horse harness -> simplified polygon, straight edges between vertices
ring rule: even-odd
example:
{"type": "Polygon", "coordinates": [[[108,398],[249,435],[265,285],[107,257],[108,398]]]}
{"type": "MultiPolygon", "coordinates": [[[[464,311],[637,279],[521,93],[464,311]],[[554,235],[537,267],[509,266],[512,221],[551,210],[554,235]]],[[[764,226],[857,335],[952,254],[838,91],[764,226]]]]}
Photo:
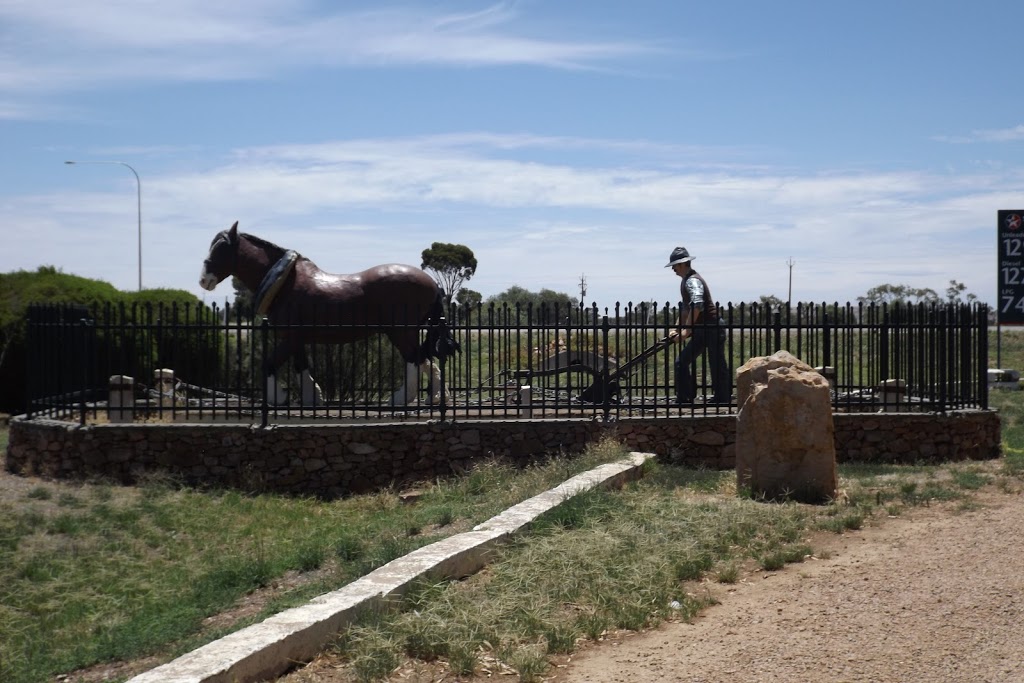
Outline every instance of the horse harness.
{"type": "Polygon", "coordinates": [[[268,271],[262,280],[254,300],[254,307],[258,315],[266,315],[279,291],[294,268],[299,255],[295,250],[288,250],[268,271]]]}

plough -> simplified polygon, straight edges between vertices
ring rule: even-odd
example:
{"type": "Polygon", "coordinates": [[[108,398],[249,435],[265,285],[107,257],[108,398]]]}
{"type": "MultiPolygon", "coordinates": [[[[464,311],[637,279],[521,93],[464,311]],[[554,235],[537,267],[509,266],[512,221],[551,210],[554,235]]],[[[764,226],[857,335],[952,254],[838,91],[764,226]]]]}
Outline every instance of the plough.
{"type": "Polygon", "coordinates": [[[604,358],[594,353],[571,355],[563,351],[545,360],[542,364],[542,368],[537,370],[518,370],[510,374],[519,379],[529,379],[534,377],[547,376],[573,371],[587,372],[593,376],[592,383],[579,394],[578,401],[587,403],[600,404],[606,402],[619,403],[622,387],[620,381],[639,364],[673,343],[671,336],[660,339],[626,362],[620,365],[611,358],[606,363],[604,358]],[[563,362],[551,363],[556,359],[563,362]]]}

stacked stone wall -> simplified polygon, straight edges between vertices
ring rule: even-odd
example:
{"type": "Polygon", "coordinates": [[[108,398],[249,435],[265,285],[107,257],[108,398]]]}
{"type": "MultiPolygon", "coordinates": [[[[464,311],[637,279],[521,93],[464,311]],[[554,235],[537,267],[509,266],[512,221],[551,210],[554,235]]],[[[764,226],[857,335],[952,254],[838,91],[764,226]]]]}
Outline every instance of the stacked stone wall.
{"type": "MultiPolygon", "coordinates": [[[[623,420],[607,423],[588,420],[521,420],[349,425],[282,425],[263,428],[240,425],[139,424],[78,426],[52,420],[12,418],[5,467],[15,473],[62,479],[105,479],[132,485],[153,475],[170,476],[191,484],[310,495],[335,496],[422,481],[464,472],[482,459],[497,456],[524,463],[554,453],[573,453],[608,435],[634,450],[653,452],[672,463],[723,470],[735,467],[736,417],[732,415],[623,420]]],[[[842,461],[900,463],[996,458],[1000,456],[1000,420],[994,411],[963,411],[944,414],[835,414],[837,460],[842,461]]]]}

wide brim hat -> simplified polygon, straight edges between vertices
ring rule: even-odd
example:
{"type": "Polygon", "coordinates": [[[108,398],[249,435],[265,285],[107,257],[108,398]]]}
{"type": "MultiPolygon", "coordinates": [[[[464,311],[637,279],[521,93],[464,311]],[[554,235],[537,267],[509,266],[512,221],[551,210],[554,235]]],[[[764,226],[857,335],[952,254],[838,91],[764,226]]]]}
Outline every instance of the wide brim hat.
{"type": "Polygon", "coordinates": [[[680,263],[688,263],[696,258],[690,255],[686,248],[682,247],[676,247],[671,253],[669,261],[665,267],[670,267],[680,263]]]}

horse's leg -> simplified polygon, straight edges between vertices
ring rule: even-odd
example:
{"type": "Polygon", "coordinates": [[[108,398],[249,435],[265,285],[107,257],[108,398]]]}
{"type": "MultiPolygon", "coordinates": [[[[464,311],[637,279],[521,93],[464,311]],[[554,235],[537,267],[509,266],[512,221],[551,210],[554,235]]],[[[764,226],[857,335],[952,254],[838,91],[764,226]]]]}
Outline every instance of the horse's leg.
{"type": "Polygon", "coordinates": [[[419,382],[419,369],[416,363],[407,363],[405,365],[405,377],[402,385],[392,396],[391,401],[391,405],[395,406],[402,405],[407,405],[415,400],[419,382]]]}
{"type": "MultiPolygon", "coordinates": [[[[440,403],[441,399],[442,376],[439,365],[430,359],[426,359],[419,367],[420,371],[429,376],[430,380],[429,388],[430,392],[430,403],[435,404],[440,403]]],[[[446,386],[445,391],[445,402],[450,404],[450,395],[446,386]]]]}
{"type": "Polygon", "coordinates": [[[304,346],[300,345],[294,354],[295,367],[300,376],[301,406],[306,407],[311,407],[317,405],[322,405],[324,401],[321,387],[316,383],[309,370],[308,358],[304,346]]]}
{"type": "MultiPolygon", "coordinates": [[[[429,404],[435,404],[440,402],[442,381],[441,372],[438,364],[427,358],[420,362],[416,362],[418,335],[403,332],[390,334],[389,338],[402,354],[405,361],[405,376],[403,385],[394,393],[391,399],[391,405],[406,405],[414,401],[418,392],[420,381],[420,374],[426,374],[430,379],[429,387],[431,394],[429,398],[429,404]]],[[[451,402],[446,390],[445,395],[446,402],[451,402]]]]}
{"type": "Polygon", "coordinates": [[[392,396],[391,405],[395,406],[408,404],[414,401],[417,394],[419,382],[419,372],[420,364],[417,358],[417,347],[419,336],[419,331],[401,328],[387,330],[386,335],[403,357],[405,370],[404,382],[392,396]]]}
{"type": "Polygon", "coordinates": [[[287,340],[281,340],[274,348],[268,358],[264,360],[264,373],[266,380],[266,393],[268,405],[284,405],[287,400],[286,394],[278,384],[276,376],[277,371],[284,363],[291,354],[291,346],[287,340]]]}

